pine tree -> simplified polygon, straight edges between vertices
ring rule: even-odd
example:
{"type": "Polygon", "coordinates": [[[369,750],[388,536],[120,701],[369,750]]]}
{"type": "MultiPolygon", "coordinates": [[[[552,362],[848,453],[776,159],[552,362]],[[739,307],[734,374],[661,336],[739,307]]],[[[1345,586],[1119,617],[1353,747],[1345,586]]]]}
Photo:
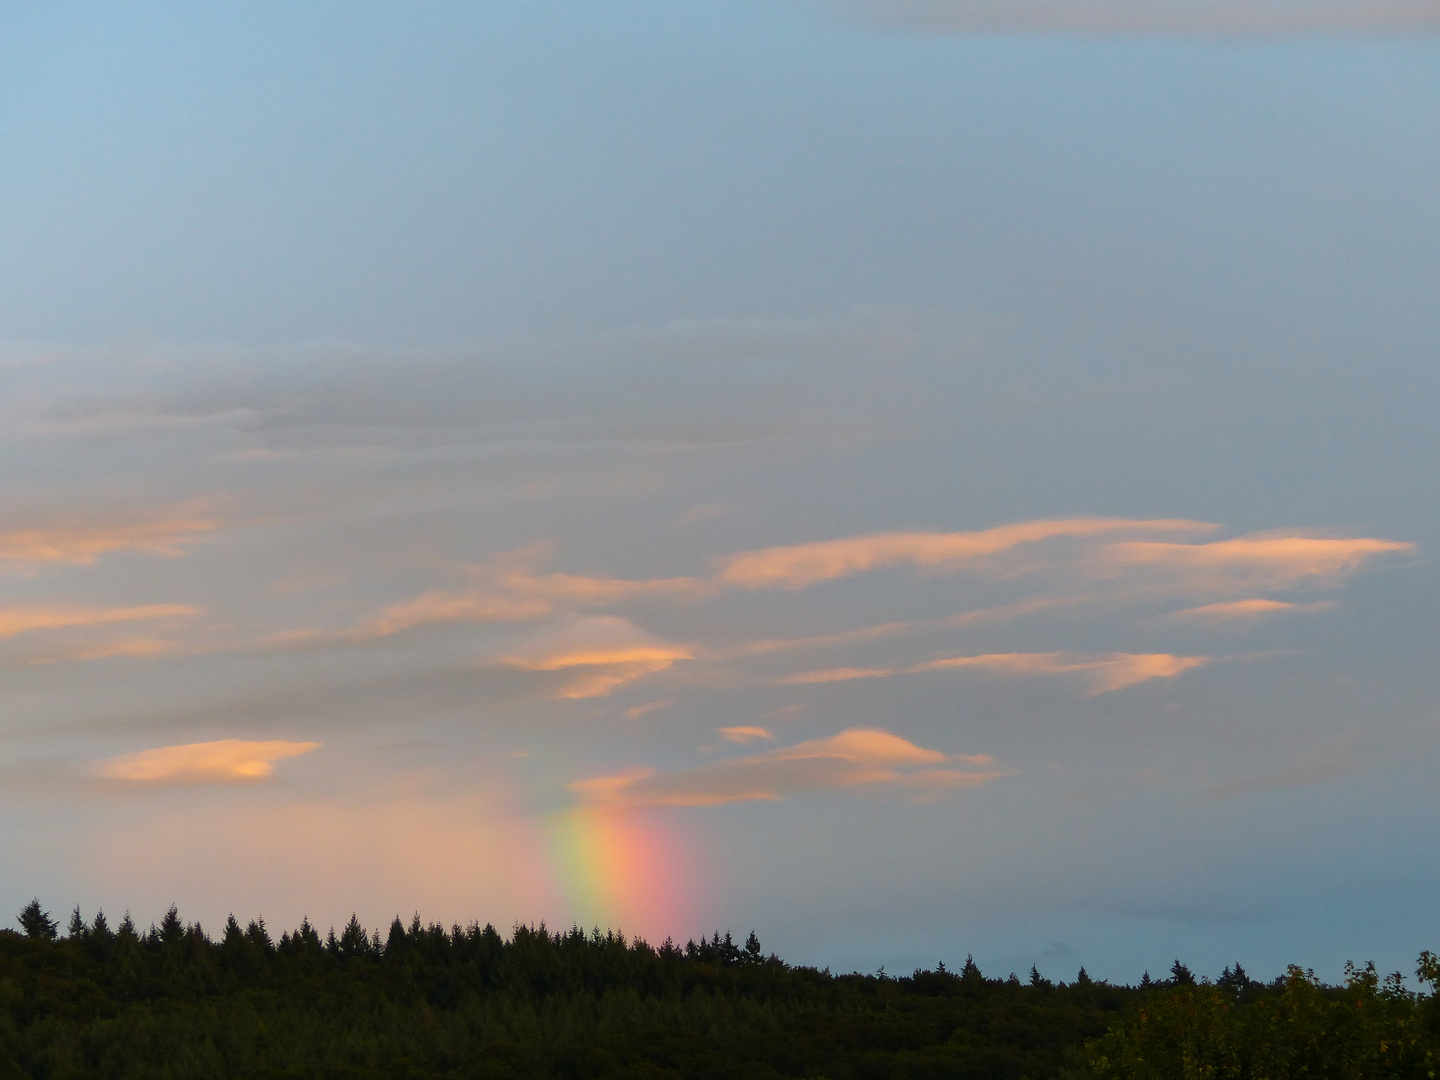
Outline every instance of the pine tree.
{"type": "Polygon", "coordinates": [[[968,954],[960,975],[963,982],[971,986],[977,986],[983,983],[983,974],[974,961],[972,954],[968,954]]]}
{"type": "Polygon", "coordinates": [[[166,946],[175,946],[185,937],[185,928],[183,922],[179,919],[177,907],[172,904],[163,918],[158,934],[160,942],[166,946]]]}
{"type": "Polygon", "coordinates": [[[54,940],[58,935],[58,925],[42,907],[37,897],[24,907],[18,916],[18,920],[27,937],[42,940],[54,940]]]}
{"type": "Polygon", "coordinates": [[[250,943],[267,955],[274,953],[275,947],[266,927],[264,919],[261,917],[248,923],[245,933],[250,943]]]}

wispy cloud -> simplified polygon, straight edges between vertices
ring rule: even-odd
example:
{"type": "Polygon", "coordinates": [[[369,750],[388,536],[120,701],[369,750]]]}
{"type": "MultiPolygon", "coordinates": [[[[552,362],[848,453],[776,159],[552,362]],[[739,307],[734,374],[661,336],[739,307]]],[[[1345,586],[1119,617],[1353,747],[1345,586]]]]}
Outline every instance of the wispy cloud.
{"type": "Polygon", "coordinates": [[[1083,538],[1125,532],[1142,534],[1211,531],[1219,526],[1190,520],[1143,520],[1100,518],[1079,518],[1018,523],[974,532],[894,532],[775,547],[733,555],[723,560],[719,577],[725,583],[749,589],[764,588],[796,589],[902,563],[925,568],[954,568],[1028,544],[1059,538],[1083,538]]]}
{"type": "Polygon", "coordinates": [[[272,775],[275,762],[308,753],[321,746],[319,742],[265,741],[250,741],[228,739],[211,742],[165,746],[103,760],[93,766],[94,775],[107,779],[135,782],[160,783],[194,783],[239,782],[264,780],[272,775]]]}
{"type": "Polygon", "coordinates": [[[675,699],[664,699],[640,704],[627,708],[622,715],[628,720],[637,720],[650,713],[676,704],[675,699]]]}
{"type": "Polygon", "coordinates": [[[533,637],[496,659],[499,663],[530,671],[553,672],[584,668],[583,674],[565,685],[559,696],[569,698],[585,698],[605,695],[618,686],[667,669],[680,660],[693,659],[694,653],[690,647],[650,634],[627,619],[616,617],[584,617],[571,619],[561,626],[533,637]]]}
{"type": "Polygon", "coordinates": [[[536,573],[533,564],[548,554],[547,545],[533,545],[468,569],[476,584],[462,591],[437,590],[385,607],[353,630],[351,635],[362,640],[388,636],[420,626],[452,622],[499,622],[535,620],[562,611],[601,606],[643,596],[696,597],[713,592],[713,587],[696,578],[633,580],[560,573],[536,573]]]}
{"type": "Polygon", "coordinates": [[[1359,732],[1353,732],[1312,746],[1275,769],[1250,773],[1207,787],[1202,794],[1209,798],[1222,798],[1264,789],[1308,786],[1325,782],[1358,771],[1363,764],[1358,752],[1359,732]]]}
{"type": "Polygon", "coordinates": [[[1321,601],[1309,603],[1287,602],[1261,598],[1249,598],[1240,600],[1203,605],[1168,613],[1164,618],[1168,619],[1209,623],[1218,623],[1230,621],[1252,621],[1266,616],[1287,613],[1316,613],[1334,608],[1333,602],[1321,601]]]}
{"type": "Polygon", "coordinates": [[[221,525],[217,519],[201,517],[184,517],[115,525],[73,525],[14,530],[0,534],[0,560],[23,563],[61,563],[93,565],[100,556],[116,551],[131,550],[175,557],[185,554],[185,546],[221,525]]]}
{"type": "Polygon", "coordinates": [[[847,667],[804,672],[782,679],[786,684],[814,684],[896,676],[963,668],[972,668],[1019,676],[1040,675],[1082,675],[1089,684],[1091,695],[1110,692],[1157,678],[1170,678],[1213,661],[1212,657],[1122,653],[1084,654],[1054,652],[1050,653],[1008,653],[944,658],[904,667],[847,667]]]}
{"type": "Polygon", "coordinates": [[[535,564],[549,554],[547,545],[534,545],[468,568],[474,584],[466,590],[435,590],[386,606],[349,632],[352,639],[369,640],[436,623],[525,621],[651,597],[693,602],[715,596],[724,589],[791,591],[897,565],[947,572],[987,566],[993,574],[1013,574],[1015,561],[994,562],[1022,548],[1060,540],[1080,541],[1080,547],[1027,555],[1023,569],[1045,569],[1102,590],[1098,594],[1038,596],[942,619],[884,624],[812,638],[762,640],[730,651],[734,655],[759,654],[1018,617],[1055,607],[1088,603],[1117,592],[1116,577],[1146,575],[1159,580],[1126,588],[1219,592],[1336,583],[1380,556],[1415,551],[1414,544],[1377,538],[1332,538],[1273,532],[1208,543],[1181,543],[1148,539],[1113,541],[1115,534],[1193,533],[1215,530],[1217,525],[1185,519],[1074,518],[1023,522],[970,532],[889,532],[760,549],[721,557],[714,577],[687,576],[638,580],[535,570],[535,564]]]}
{"type": "Polygon", "coordinates": [[[835,6],[849,16],[876,24],[928,33],[1017,32],[1189,36],[1221,36],[1391,32],[1433,29],[1440,25],[1440,7],[1431,0],[834,0],[835,6]]]}
{"type": "Polygon", "coordinates": [[[927,790],[978,786],[1011,774],[988,755],[954,756],[919,746],[884,729],[852,728],[837,735],[696,768],[663,773],[643,767],[570,785],[584,799],[607,804],[665,806],[711,806],[743,801],[776,800],[801,791],[889,786],[927,790]]]}
{"type": "Polygon", "coordinates": [[[776,737],[768,729],[757,726],[732,726],[719,728],[718,730],[723,739],[729,742],[741,744],[747,744],[759,740],[772,740],[776,737]]]}
{"type": "Polygon", "coordinates": [[[192,617],[201,614],[203,609],[194,606],[181,604],[153,604],[123,607],[35,607],[0,609],[0,638],[7,638],[31,631],[86,627],[150,620],[192,617]]]}
{"type": "Polygon", "coordinates": [[[480,623],[530,620],[543,617],[553,612],[553,605],[539,599],[516,598],[495,594],[487,590],[478,589],[466,592],[430,591],[412,599],[386,606],[351,632],[350,637],[365,640],[389,636],[422,626],[458,622],[480,623]]]}
{"type": "Polygon", "coordinates": [[[1416,544],[1369,537],[1347,538],[1321,537],[1275,531],[1201,544],[1148,541],[1131,541],[1104,545],[1098,556],[1103,566],[1157,572],[1189,588],[1233,592],[1242,589],[1277,589],[1304,585],[1333,586],[1381,556],[1414,553],[1416,544]]]}

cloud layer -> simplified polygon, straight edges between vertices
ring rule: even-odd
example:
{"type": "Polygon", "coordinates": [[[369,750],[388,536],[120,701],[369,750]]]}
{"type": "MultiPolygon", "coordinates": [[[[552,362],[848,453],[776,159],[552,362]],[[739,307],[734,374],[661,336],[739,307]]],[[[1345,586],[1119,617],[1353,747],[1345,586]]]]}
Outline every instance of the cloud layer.
{"type": "Polygon", "coordinates": [[[942,658],[904,667],[838,668],[797,673],[782,680],[789,684],[817,684],[969,668],[1009,675],[1081,675],[1089,684],[1092,695],[1110,692],[1157,678],[1172,678],[1184,672],[1210,663],[1213,658],[1202,656],[1177,656],[1163,653],[1149,654],[1116,653],[1096,655],[1054,652],[1050,653],[1008,653],[942,658]]]}
{"type": "Polygon", "coordinates": [[[579,698],[602,696],[619,686],[647,675],[666,670],[678,661],[693,659],[693,649],[645,632],[628,619],[617,617],[586,617],[571,619],[561,626],[530,638],[498,658],[499,663],[525,670],[541,672],[561,672],[579,668],[581,674],[567,682],[559,693],[562,698],[579,698]]]}
{"type": "Polygon", "coordinates": [[[277,761],[306,754],[318,748],[321,743],[278,740],[256,742],[232,739],[160,747],[99,761],[93,768],[94,775],[106,779],[144,783],[219,783],[260,781],[271,777],[277,761]]]}
{"type": "Polygon", "coordinates": [[[725,583],[751,589],[760,588],[795,589],[899,564],[951,570],[1024,545],[1059,538],[1087,538],[1122,532],[1134,533],[1201,532],[1219,528],[1213,524],[1179,519],[1149,520],[1083,518],[1018,523],[975,532],[936,533],[932,532],[886,533],[770,548],[733,555],[723,561],[720,577],[725,583]]]}
{"type": "Polygon", "coordinates": [[[203,517],[183,517],[117,525],[81,524],[59,527],[18,529],[0,534],[0,560],[21,563],[65,563],[90,566],[101,556],[118,551],[131,550],[172,557],[183,556],[187,545],[219,527],[219,520],[203,517]]]}
{"type": "Polygon", "coordinates": [[[774,801],[802,791],[895,787],[922,791],[982,785],[1011,774],[987,755],[953,756],[919,746],[884,729],[852,728],[838,734],[719,763],[665,773],[643,767],[570,785],[583,799],[607,805],[696,807],[748,801],[774,801]]]}

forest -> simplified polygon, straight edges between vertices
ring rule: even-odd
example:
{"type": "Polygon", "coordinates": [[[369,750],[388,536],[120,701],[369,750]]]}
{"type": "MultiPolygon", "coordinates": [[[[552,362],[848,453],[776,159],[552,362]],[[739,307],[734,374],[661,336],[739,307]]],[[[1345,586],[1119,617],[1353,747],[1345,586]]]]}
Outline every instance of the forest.
{"type": "Polygon", "coordinates": [[[957,972],[940,965],[906,975],[840,973],[787,963],[764,950],[753,932],[740,944],[730,933],[656,946],[612,932],[516,925],[506,937],[492,927],[392,922],[384,934],[351,921],[323,935],[307,921],[276,938],[260,919],[242,926],[232,916],[215,936],[170,910],[159,925],[140,931],[127,915],[113,928],[102,912],[87,922],[76,908],[65,931],[35,900],[19,914],[20,931],[0,929],[0,1078],[232,1078],[359,1080],[370,1078],[825,1078],[961,1078],[1143,1080],[1435,1077],[1440,1058],[1440,958],[1422,952],[1414,991],[1400,972],[1381,977],[1372,965],[1348,968],[1344,985],[1327,985],[1297,966],[1269,983],[1251,980],[1238,963],[1210,980],[1176,961],[1167,976],[1127,987],[1089,978],[1083,967],[1069,982],[1041,975],[987,977],[970,958],[957,972]]]}

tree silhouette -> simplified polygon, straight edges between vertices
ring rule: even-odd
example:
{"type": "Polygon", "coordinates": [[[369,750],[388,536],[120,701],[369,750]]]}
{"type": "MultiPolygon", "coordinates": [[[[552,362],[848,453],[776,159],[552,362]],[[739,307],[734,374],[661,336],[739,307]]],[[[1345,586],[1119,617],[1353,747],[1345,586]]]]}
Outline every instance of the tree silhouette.
{"type": "Polygon", "coordinates": [[[20,911],[18,920],[26,936],[33,939],[54,940],[58,935],[58,925],[42,907],[37,897],[35,898],[20,911]]]}
{"type": "Polygon", "coordinates": [[[1195,977],[1189,968],[1181,962],[1177,958],[1171,968],[1172,984],[1178,986],[1192,986],[1196,985],[1195,977]]]}

